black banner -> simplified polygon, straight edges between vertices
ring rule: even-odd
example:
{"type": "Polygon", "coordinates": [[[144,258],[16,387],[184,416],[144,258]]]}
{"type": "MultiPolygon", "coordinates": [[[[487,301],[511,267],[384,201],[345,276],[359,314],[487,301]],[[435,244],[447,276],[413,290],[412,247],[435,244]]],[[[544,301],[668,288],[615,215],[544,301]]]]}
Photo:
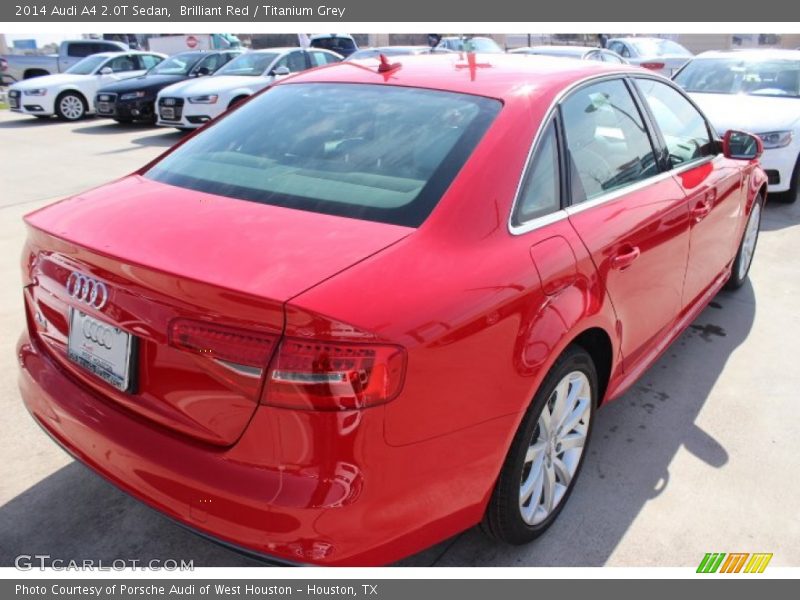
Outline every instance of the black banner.
{"type": "Polygon", "coordinates": [[[438,22],[442,23],[551,22],[634,22],[653,21],[709,23],[709,33],[720,22],[785,22],[800,21],[800,3],[781,0],[762,0],[755,5],[749,2],[698,2],[683,0],[656,3],[637,0],[617,0],[613,2],[564,2],[497,0],[487,3],[449,0],[434,2],[418,0],[405,0],[401,2],[377,2],[373,0],[328,0],[285,2],[273,0],[183,0],[142,0],[127,2],[55,0],[16,2],[0,3],[0,19],[5,22],[202,22],[351,22],[438,22]]]}

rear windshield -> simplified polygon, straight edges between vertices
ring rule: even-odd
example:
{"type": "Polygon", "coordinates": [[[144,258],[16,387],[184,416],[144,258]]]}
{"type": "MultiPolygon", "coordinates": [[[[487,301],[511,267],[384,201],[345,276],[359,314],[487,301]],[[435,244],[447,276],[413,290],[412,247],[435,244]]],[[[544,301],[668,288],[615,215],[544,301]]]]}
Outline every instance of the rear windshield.
{"type": "Polygon", "coordinates": [[[300,83],[275,86],[189,140],[144,173],[147,178],[181,187],[265,204],[416,227],[429,215],[501,108],[500,101],[476,96],[423,89],[364,84],[300,83]]]}
{"type": "Polygon", "coordinates": [[[353,52],[356,48],[354,41],[348,38],[336,37],[331,37],[327,38],[317,38],[312,40],[310,44],[313,47],[325,49],[336,52],[353,52]]]}

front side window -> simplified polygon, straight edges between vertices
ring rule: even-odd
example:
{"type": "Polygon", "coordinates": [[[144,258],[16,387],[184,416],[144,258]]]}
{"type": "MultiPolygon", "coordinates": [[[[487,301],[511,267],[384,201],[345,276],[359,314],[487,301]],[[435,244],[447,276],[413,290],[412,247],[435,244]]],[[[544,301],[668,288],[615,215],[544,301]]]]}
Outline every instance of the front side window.
{"type": "Polygon", "coordinates": [[[138,69],[136,58],[135,56],[127,55],[123,55],[114,58],[108,61],[102,68],[110,67],[114,73],[133,71],[138,69]]]}
{"type": "Polygon", "coordinates": [[[183,53],[172,56],[161,62],[152,70],[150,74],[157,75],[187,75],[191,69],[203,55],[202,53],[183,53]]]}
{"type": "Polygon", "coordinates": [[[556,211],[560,208],[561,200],[559,160],[555,121],[551,122],[547,127],[537,147],[520,190],[512,225],[518,226],[537,217],[556,211]]]}
{"type": "Polygon", "coordinates": [[[472,95],[415,88],[362,84],[299,83],[278,85],[261,94],[178,147],[145,173],[145,177],[167,184],[253,202],[414,227],[419,226],[436,205],[502,107],[500,101],[472,95]]]}
{"type": "Polygon", "coordinates": [[[654,175],[658,169],[652,145],[642,118],[625,83],[618,78],[588,85],[579,89],[561,103],[561,112],[568,151],[572,203],[577,203],[585,201],[654,175]]]}
{"type": "Polygon", "coordinates": [[[203,68],[207,69],[208,73],[213,73],[228,61],[223,53],[215,53],[205,57],[200,63],[198,63],[194,70],[197,71],[203,68]]]}
{"type": "Polygon", "coordinates": [[[106,61],[108,57],[93,55],[95,56],[90,56],[78,62],[67,70],[65,73],[81,75],[88,75],[94,73],[96,69],[106,61]]]}
{"type": "Polygon", "coordinates": [[[673,167],[713,154],[714,148],[707,124],[701,113],[679,92],[663,82],[645,78],[637,79],[637,83],[664,138],[669,154],[671,165],[673,167]]]}
{"type": "Polygon", "coordinates": [[[305,55],[302,51],[289,52],[284,56],[274,65],[274,69],[282,67],[286,67],[290,72],[294,73],[304,71],[307,67],[305,55]]]}

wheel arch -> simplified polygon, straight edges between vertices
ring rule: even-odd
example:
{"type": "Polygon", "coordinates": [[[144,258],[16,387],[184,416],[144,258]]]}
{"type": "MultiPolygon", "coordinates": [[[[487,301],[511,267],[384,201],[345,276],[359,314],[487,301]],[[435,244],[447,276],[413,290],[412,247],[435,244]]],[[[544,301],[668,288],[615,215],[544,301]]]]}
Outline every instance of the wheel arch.
{"type": "Polygon", "coordinates": [[[61,88],[57,91],[54,102],[54,108],[57,108],[58,103],[65,94],[72,93],[78,96],[84,104],[86,112],[88,113],[93,111],[92,102],[91,104],[83,91],[73,86],[61,88]]]}

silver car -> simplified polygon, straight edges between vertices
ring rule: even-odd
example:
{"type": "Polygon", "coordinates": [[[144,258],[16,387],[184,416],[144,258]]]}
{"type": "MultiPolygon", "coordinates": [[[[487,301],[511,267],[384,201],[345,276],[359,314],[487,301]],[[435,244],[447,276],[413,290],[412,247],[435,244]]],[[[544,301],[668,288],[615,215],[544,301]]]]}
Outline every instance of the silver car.
{"type": "Polygon", "coordinates": [[[629,63],[647,68],[665,76],[670,77],[680,69],[693,55],[690,51],[678,43],[668,39],[645,37],[627,37],[625,38],[613,38],[608,40],[606,48],[625,58],[629,63]]]}

